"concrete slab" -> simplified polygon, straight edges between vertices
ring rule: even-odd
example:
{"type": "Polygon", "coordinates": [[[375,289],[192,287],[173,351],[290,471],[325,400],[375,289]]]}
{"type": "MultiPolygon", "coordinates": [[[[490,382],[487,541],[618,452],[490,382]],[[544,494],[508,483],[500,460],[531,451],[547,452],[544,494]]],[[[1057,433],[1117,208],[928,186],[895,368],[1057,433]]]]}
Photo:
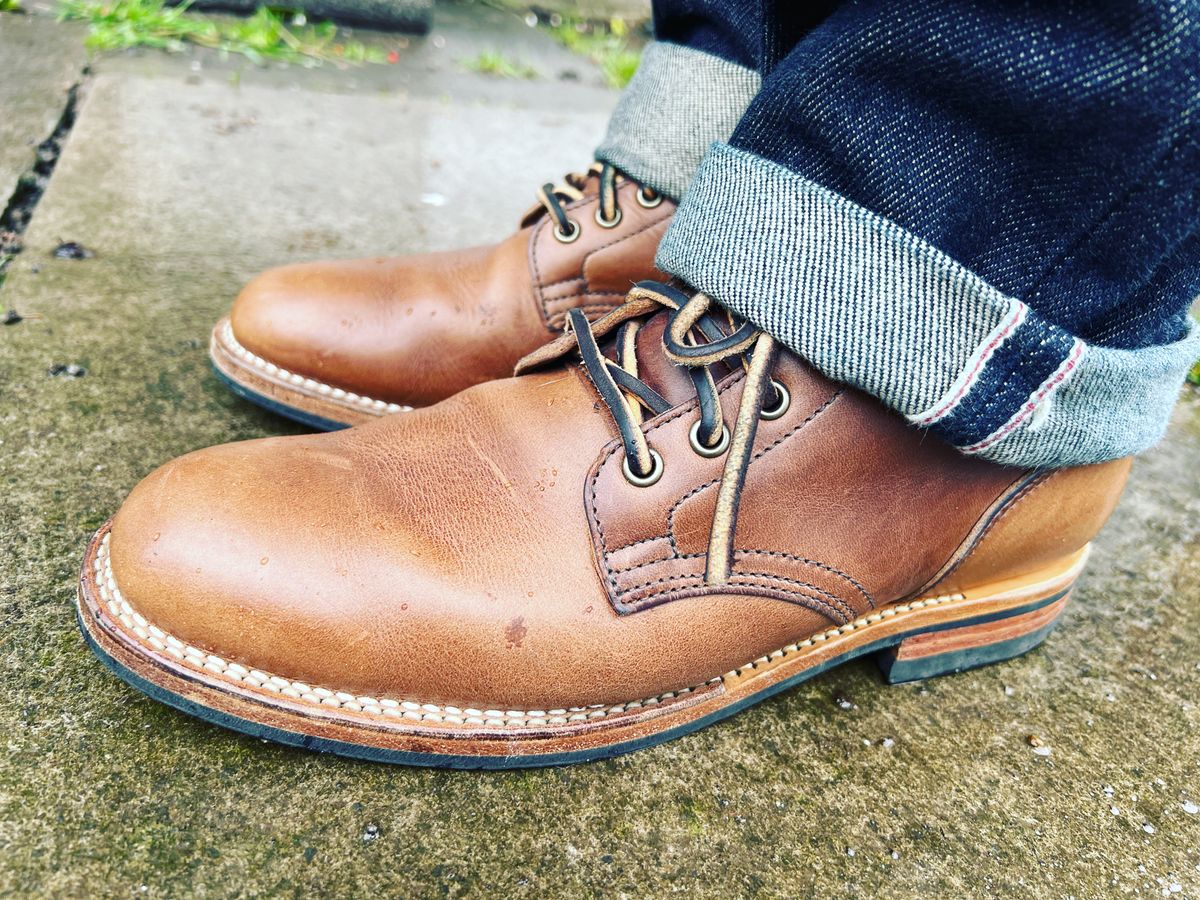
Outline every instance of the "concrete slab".
{"type": "Polygon", "coordinates": [[[111,677],[83,646],[71,614],[74,583],[84,542],[141,476],[171,457],[212,443],[289,431],[289,426],[233,398],[211,376],[204,351],[209,328],[244,279],[260,267],[290,259],[405,250],[487,239],[508,230],[539,182],[586,161],[605,116],[573,95],[553,104],[535,83],[527,93],[464,74],[445,98],[387,88],[307,86],[300,72],[264,73],[230,84],[227,72],[146,56],[124,68],[105,61],[0,300],[32,317],[0,334],[0,895],[605,895],[1130,896],[1200,893],[1200,713],[1200,391],[1187,390],[1166,442],[1145,456],[1060,629],[1041,650],[1014,662],[924,684],[884,688],[869,663],[848,665],[694,736],[614,761],[562,770],[485,774],[387,768],[287,750],[209,727],[147,700],[111,677]],[[59,239],[80,241],[98,254],[86,261],[51,260],[48,253],[59,239]],[[78,363],[89,371],[82,379],[48,377],[53,363],[78,363]],[[1036,756],[1027,739],[1036,733],[1052,752],[1036,756]]]}
{"type": "Polygon", "coordinates": [[[232,83],[302,90],[325,90],[341,93],[368,91],[417,94],[439,99],[464,97],[477,102],[511,102],[555,108],[588,108],[613,102],[600,69],[550,38],[543,29],[529,27],[521,14],[471,2],[439,2],[432,33],[419,37],[343,28],[342,34],[397,56],[394,65],[339,66],[329,63],[307,68],[300,66],[257,66],[240,56],[222,57],[204,49],[189,47],[179,56],[165,57],[159,51],[132,51],[100,60],[103,71],[152,75],[189,70],[210,77],[221,75],[232,83]],[[481,76],[468,65],[483,53],[495,53],[536,72],[538,77],[523,79],[481,76]]]}
{"type": "Polygon", "coordinates": [[[51,135],[65,107],[69,88],[80,79],[86,61],[82,27],[73,24],[64,26],[47,17],[6,13],[0,13],[0,211],[11,195],[20,176],[33,166],[37,145],[51,135]]]}
{"type": "MultiPolygon", "coordinates": [[[[397,253],[488,242],[510,232],[533,199],[536,187],[589,164],[615,97],[589,62],[573,56],[508,13],[449,5],[430,38],[411,40],[395,66],[263,68],[201,50],[170,58],[160,53],[130,53],[97,61],[71,140],[80,150],[65,157],[26,241],[25,266],[59,240],[77,240],[111,261],[124,255],[205,257],[247,275],[263,266],[299,258],[397,253]],[[470,73],[462,63],[498,41],[544,69],[572,65],[590,74],[575,81],[514,81],[470,73]]],[[[395,40],[378,34],[361,36],[374,41],[395,40]]],[[[222,285],[226,299],[237,283],[222,285]]]]}
{"type": "MultiPolygon", "coordinates": [[[[587,165],[605,119],[603,108],[577,112],[524,105],[462,102],[401,94],[304,92],[248,85],[233,89],[224,80],[199,77],[129,77],[104,71],[92,81],[71,141],[78,151],[64,156],[26,239],[27,250],[16,268],[25,268],[60,240],[77,240],[97,252],[103,266],[118,266],[126,259],[176,259],[176,265],[217,266],[246,274],[265,265],[298,258],[386,253],[487,242],[511,231],[539,185],[587,165]]],[[[227,301],[236,283],[209,283],[227,301]]]]}

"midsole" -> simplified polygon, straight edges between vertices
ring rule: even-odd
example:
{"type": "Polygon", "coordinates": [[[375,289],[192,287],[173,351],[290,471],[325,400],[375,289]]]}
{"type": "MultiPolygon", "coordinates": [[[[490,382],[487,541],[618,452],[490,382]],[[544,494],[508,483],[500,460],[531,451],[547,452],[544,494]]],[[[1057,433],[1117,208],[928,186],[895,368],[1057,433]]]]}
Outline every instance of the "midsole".
{"type": "Polygon", "coordinates": [[[254,353],[240,343],[234,334],[230,319],[225,317],[214,328],[210,344],[210,354],[214,363],[222,373],[247,389],[273,400],[349,424],[355,424],[398,412],[411,411],[412,407],[364,396],[290,371],[254,353]]]}
{"type": "Polygon", "coordinates": [[[490,744],[500,753],[507,742],[575,738],[602,745],[614,731],[653,732],[767,691],[807,671],[810,675],[857,656],[893,646],[914,635],[1017,614],[1061,598],[1082,569],[1087,548],[1043,573],[990,586],[988,590],[925,598],[886,607],[847,624],[815,634],[700,684],[633,701],[541,710],[488,709],[484,704],[453,706],[412,699],[369,697],[310,685],[237,664],[178,640],[140,615],[120,594],[107,559],[108,526],[104,527],[90,544],[80,589],[81,616],[94,639],[124,666],[139,668],[141,677],[174,685],[167,689],[203,697],[203,702],[249,720],[286,720],[294,730],[325,733],[338,729],[360,742],[394,744],[420,737],[450,746],[468,739],[480,753],[490,744]]]}

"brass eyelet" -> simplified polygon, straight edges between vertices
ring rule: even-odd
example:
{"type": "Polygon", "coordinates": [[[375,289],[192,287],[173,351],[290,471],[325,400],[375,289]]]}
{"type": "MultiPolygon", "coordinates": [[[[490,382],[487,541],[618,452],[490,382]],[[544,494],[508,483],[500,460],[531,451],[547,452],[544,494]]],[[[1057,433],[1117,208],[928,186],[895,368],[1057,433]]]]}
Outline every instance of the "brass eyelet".
{"type": "Polygon", "coordinates": [[[730,433],[727,427],[723,424],[720,438],[715,446],[706,446],[700,441],[699,431],[702,424],[702,420],[697,420],[693,425],[689,433],[689,441],[694,452],[703,457],[712,458],[722,455],[728,448],[730,441],[730,433]]]}
{"type": "Polygon", "coordinates": [[[639,187],[636,195],[636,199],[640,206],[647,209],[652,209],[660,205],[663,201],[663,195],[657,193],[652,197],[647,196],[645,188],[639,187]]]}
{"type": "Polygon", "coordinates": [[[612,219],[605,219],[602,213],[602,207],[597,206],[595,214],[595,220],[598,225],[607,229],[615,228],[622,221],[623,215],[621,209],[617,208],[612,219]]]}
{"type": "Polygon", "coordinates": [[[561,243],[568,244],[573,242],[578,239],[581,233],[581,227],[576,220],[570,219],[568,221],[571,226],[571,230],[564,233],[557,226],[552,229],[555,238],[561,243]]]}
{"type": "Polygon", "coordinates": [[[664,464],[660,454],[651,447],[649,451],[653,462],[652,470],[645,476],[636,475],[630,468],[628,455],[623,459],[622,466],[623,474],[628,482],[634,486],[645,487],[653,485],[659,481],[664,471],[664,464]]]}
{"type": "Polygon", "coordinates": [[[772,378],[771,383],[775,390],[778,401],[775,407],[761,410],[760,413],[760,418],[766,420],[774,420],[780,418],[788,411],[791,401],[791,397],[790,393],[784,385],[772,378]]]}

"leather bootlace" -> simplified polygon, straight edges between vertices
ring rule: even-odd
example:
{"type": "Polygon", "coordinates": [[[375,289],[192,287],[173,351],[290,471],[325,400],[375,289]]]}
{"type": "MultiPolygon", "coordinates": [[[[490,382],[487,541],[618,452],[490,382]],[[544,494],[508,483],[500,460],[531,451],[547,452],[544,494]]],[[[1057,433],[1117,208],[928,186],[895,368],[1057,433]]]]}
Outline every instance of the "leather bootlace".
{"type": "Polygon", "coordinates": [[[691,435],[694,449],[708,457],[728,453],[718,491],[709,545],[705,577],[708,584],[726,584],[731,570],[738,505],[760,416],[774,418],[778,413],[764,411],[764,401],[774,392],[773,408],[780,409],[789,401],[783,388],[770,377],[778,352],[772,338],[748,322],[737,320],[701,292],[689,296],[674,285],[645,280],[636,284],[623,305],[592,323],[579,309],[569,312],[567,331],[553,342],[526,357],[516,366],[519,374],[577,349],[584,367],[619,430],[625,455],[623,466],[627,480],[636,485],[651,485],[660,478],[665,464],[642,430],[644,412],[657,417],[672,405],[639,377],[635,337],[647,318],[664,309],[670,310],[662,344],[664,353],[674,365],[686,369],[696,390],[699,417],[691,435]],[[713,369],[742,367],[747,378],[731,432],[724,421],[713,369]],[[607,358],[599,348],[599,340],[613,334],[616,360],[607,358]]]}
{"type": "MultiPolygon", "coordinates": [[[[612,164],[596,161],[586,171],[567,174],[559,184],[546,183],[540,188],[537,195],[540,208],[535,205],[532,215],[544,210],[554,220],[556,237],[563,242],[573,241],[579,234],[579,223],[570,218],[564,204],[584,199],[587,182],[591,178],[597,178],[599,183],[599,206],[596,212],[596,220],[602,227],[613,228],[620,222],[622,214],[618,200],[618,176],[625,177],[612,164]]],[[[650,209],[662,202],[662,196],[648,187],[640,186],[637,196],[639,204],[650,209]]],[[[526,224],[532,216],[527,213],[526,224]]]]}

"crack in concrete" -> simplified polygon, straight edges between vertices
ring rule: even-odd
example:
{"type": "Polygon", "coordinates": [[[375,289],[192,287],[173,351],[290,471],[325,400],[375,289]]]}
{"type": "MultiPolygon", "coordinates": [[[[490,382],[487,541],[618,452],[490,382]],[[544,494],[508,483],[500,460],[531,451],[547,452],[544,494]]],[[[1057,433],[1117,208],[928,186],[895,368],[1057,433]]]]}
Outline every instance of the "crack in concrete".
{"type": "Polygon", "coordinates": [[[91,73],[90,68],[86,67],[80,73],[79,79],[68,88],[64,107],[50,135],[36,146],[34,163],[20,176],[11,195],[0,212],[0,289],[4,285],[10,263],[24,250],[22,237],[32,220],[34,212],[48,185],[65,143],[75,123],[80,97],[91,73]]]}

